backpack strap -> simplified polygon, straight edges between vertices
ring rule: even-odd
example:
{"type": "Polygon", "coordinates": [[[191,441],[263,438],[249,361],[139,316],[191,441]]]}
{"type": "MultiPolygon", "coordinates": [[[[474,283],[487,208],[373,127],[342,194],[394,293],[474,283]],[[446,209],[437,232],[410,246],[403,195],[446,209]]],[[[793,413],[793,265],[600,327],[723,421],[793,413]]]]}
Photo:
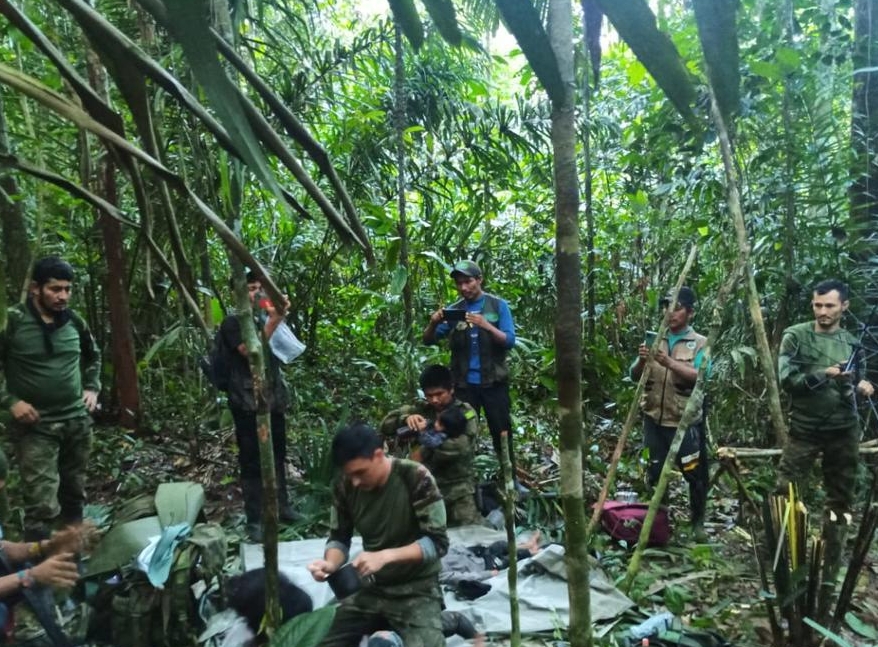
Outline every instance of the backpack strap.
{"type": "Polygon", "coordinates": [[[81,355],[84,359],[86,364],[90,363],[96,358],[95,341],[93,336],[89,330],[86,321],[75,311],[70,308],[71,322],[79,333],[81,355]]]}

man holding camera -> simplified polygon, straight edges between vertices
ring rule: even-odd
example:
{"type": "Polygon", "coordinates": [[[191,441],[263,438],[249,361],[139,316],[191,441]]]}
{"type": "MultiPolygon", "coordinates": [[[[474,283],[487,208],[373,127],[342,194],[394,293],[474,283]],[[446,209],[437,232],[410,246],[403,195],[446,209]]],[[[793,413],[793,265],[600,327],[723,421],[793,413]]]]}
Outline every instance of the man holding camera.
{"type": "Polygon", "coordinates": [[[450,274],[462,299],[447,308],[441,308],[432,314],[422,336],[424,344],[434,344],[447,337],[451,354],[451,369],[457,396],[472,406],[477,413],[483,409],[497,456],[501,451],[501,432],[507,432],[510,461],[515,462],[512,439],[511,405],[509,393],[507,354],[515,346],[514,322],[506,300],[482,291],[483,275],[479,266],[471,260],[462,260],[455,264],[450,274]]]}
{"type": "MultiPolygon", "coordinates": [[[[629,370],[632,380],[639,380],[645,372],[646,378],[640,405],[643,416],[644,442],[649,452],[648,476],[649,484],[654,487],[657,483],[690,395],[696,382],[707,339],[694,331],[690,325],[696,302],[695,292],[687,286],[682,286],[679,290],[674,304],[670,293],[660,300],[668,326],[667,338],[661,340],[654,355],[650,357],[650,347],[643,342],[638,349],[638,358],[629,370]]],[[[693,537],[698,541],[706,541],[704,522],[709,476],[702,410],[686,431],[676,461],[689,487],[691,521],[693,537]]]]}
{"type": "Polygon", "coordinates": [[[815,320],[788,327],[784,332],[778,356],[778,370],[780,383],[790,396],[790,433],[779,467],[778,490],[785,495],[791,482],[796,483],[808,475],[816,457],[821,454],[827,509],[839,516],[851,512],[854,503],[857,471],[859,460],[858,445],[861,433],[856,410],[855,393],[868,398],[874,393],[874,386],[865,379],[865,355],[855,337],[841,327],[841,318],[849,305],[847,284],[837,280],[824,280],[814,287],[811,304],[815,320]]]}
{"type": "MultiPolygon", "coordinates": [[[[239,316],[234,314],[224,318],[220,328],[221,341],[229,351],[229,372],[228,405],[234,421],[246,523],[246,532],[250,541],[262,542],[262,483],[257,432],[257,404],[254,393],[253,379],[248,358],[248,350],[242,338],[239,316]]],[[[281,372],[281,363],[272,353],[268,353],[266,359],[268,379],[264,395],[270,409],[270,423],[276,473],[279,517],[281,521],[292,522],[299,518],[289,503],[286,485],[286,435],[285,412],[289,402],[288,391],[281,372]]],[[[257,312],[257,330],[266,341],[270,339],[283,320],[283,316],[264,297],[259,276],[254,271],[248,271],[246,278],[251,307],[257,312]]]]}
{"type": "Polygon", "coordinates": [[[380,432],[386,438],[421,439],[423,461],[433,474],[445,502],[448,527],[482,523],[483,519],[475,506],[474,446],[478,432],[476,411],[470,405],[455,398],[453,378],[450,370],[445,366],[434,364],[426,367],[420,374],[419,383],[425,399],[390,412],[381,423],[380,432]],[[465,420],[465,429],[458,435],[439,438],[433,430],[433,425],[440,415],[457,408],[465,420]],[[427,439],[437,438],[437,442],[432,442],[427,439]]]}

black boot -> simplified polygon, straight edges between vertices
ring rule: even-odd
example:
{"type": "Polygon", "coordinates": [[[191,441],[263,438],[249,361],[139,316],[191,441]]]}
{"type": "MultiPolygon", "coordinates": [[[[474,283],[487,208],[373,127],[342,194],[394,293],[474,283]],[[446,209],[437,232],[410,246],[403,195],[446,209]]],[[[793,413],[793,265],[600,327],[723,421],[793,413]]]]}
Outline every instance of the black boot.
{"type": "Polygon", "coordinates": [[[441,613],[442,630],[445,637],[449,637],[454,635],[458,635],[468,640],[474,638],[478,633],[471,621],[465,616],[459,612],[444,610],[441,613]]]}
{"type": "Polygon", "coordinates": [[[709,538],[704,528],[704,523],[706,508],[706,487],[701,482],[689,482],[690,509],[690,514],[692,533],[692,537],[696,542],[701,543],[707,542],[709,538]]]}
{"type": "Polygon", "coordinates": [[[261,479],[249,478],[244,478],[241,483],[246,521],[245,531],[249,540],[255,543],[261,543],[263,539],[263,535],[261,518],[262,514],[262,486],[261,479]]]}

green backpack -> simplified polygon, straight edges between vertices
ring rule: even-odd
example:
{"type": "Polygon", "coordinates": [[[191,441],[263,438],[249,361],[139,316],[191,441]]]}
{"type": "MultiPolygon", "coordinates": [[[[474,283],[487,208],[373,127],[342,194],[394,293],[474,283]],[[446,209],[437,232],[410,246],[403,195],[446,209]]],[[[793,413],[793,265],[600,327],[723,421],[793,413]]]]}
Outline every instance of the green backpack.
{"type": "Polygon", "coordinates": [[[225,562],[227,545],[224,531],[219,525],[200,522],[204,500],[203,488],[197,483],[172,483],[160,485],[153,500],[139,496],[120,507],[115,524],[92,554],[85,577],[85,593],[93,611],[87,637],[122,647],[179,647],[194,644],[200,625],[193,585],[203,582],[202,590],[207,590],[213,580],[221,574],[225,562]],[[186,522],[191,528],[191,533],[174,547],[167,579],[163,587],[157,588],[151,584],[146,573],[134,566],[134,561],[153,536],[160,535],[166,527],[186,522]]]}

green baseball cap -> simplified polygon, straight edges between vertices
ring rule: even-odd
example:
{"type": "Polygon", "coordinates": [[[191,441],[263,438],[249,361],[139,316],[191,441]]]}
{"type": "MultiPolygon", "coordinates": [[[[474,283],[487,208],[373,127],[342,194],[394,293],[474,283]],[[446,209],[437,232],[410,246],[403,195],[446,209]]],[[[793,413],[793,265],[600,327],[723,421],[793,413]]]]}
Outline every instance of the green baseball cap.
{"type": "Polygon", "coordinates": [[[482,276],[482,272],[479,266],[473,260],[460,260],[453,267],[450,275],[453,279],[458,274],[473,278],[479,278],[482,276]]]}

